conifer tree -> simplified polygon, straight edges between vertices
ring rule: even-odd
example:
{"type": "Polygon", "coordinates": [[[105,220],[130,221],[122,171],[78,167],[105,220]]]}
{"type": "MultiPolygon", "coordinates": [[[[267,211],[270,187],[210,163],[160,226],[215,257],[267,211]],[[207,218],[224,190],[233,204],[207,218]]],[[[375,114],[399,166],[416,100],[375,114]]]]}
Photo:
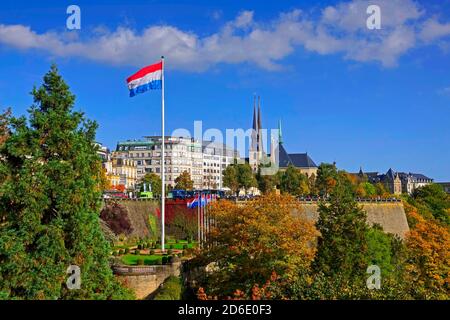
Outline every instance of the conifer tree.
{"type": "Polygon", "coordinates": [[[364,275],[368,264],[368,248],[366,236],[369,228],[366,224],[366,213],[362,210],[354,199],[351,188],[350,182],[346,179],[344,175],[339,174],[335,188],[331,191],[329,201],[320,203],[319,206],[319,219],[317,223],[317,228],[321,234],[319,238],[318,247],[318,251],[314,262],[315,270],[323,273],[324,275],[341,279],[345,282],[351,279],[358,280],[358,276],[364,275]]]}
{"type": "Polygon", "coordinates": [[[0,225],[0,297],[8,299],[111,299],[132,297],[114,278],[109,263],[110,248],[101,231],[99,222],[101,170],[100,160],[96,153],[95,136],[97,124],[85,118],[83,113],[72,110],[76,99],[58,72],[54,64],[44,78],[42,86],[32,90],[34,103],[29,110],[29,121],[25,117],[11,118],[11,135],[0,148],[0,171],[5,180],[0,186],[0,215],[5,217],[5,222],[0,225]],[[69,276],[66,271],[70,265],[78,265],[81,271],[81,288],[70,291],[65,284],[69,276]]]}

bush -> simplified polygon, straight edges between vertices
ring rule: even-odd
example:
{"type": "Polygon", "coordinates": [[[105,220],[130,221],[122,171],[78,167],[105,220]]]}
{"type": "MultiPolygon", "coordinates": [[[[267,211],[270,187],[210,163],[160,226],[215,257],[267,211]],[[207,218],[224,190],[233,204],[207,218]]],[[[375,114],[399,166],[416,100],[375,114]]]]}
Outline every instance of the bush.
{"type": "Polygon", "coordinates": [[[177,244],[181,242],[180,241],[179,239],[175,239],[177,240],[175,241],[177,244]]]}
{"type": "Polygon", "coordinates": [[[188,245],[186,244],[184,244],[182,248],[184,250],[188,249],[188,245]]]}
{"type": "Polygon", "coordinates": [[[168,263],[168,257],[167,256],[163,256],[162,259],[162,264],[164,265],[168,263]]]}
{"type": "Polygon", "coordinates": [[[158,265],[162,265],[162,259],[157,259],[159,260],[156,260],[155,264],[158,265]]]}
{"type": "Polygon", "coordinates": [[[143,258],[139,258],[137,261],[137,265],[144,265],[144,259],[143,258]]]}
{"type": "Polygon", "coordinates": [[[140,250],[138,249],[137,248],[134,252],[135,255],[140,255],[140,250]]]}
{"type": "Polygon", "coordinates": [[[168,244],[167,249],[172,249],[173,247],[173,245],[169,245],[168,244]]]}
{"type": "Polygon", "coordinates": [[[154,300],[181,300],[182,290],[182,284],[180,278],[173,276],[168,277],[161,286],[161,288],[157,295],[155,296],[154,300]]]}
{"type": "Polygon", "coordinates": [[[139,243],[137,247],[139,250],[143,249],[142,245],[140,244],[139,243]]]}
{"type": "Polygon", "coordinates": [[[128,254],[130,252],[129,248],[125,248],[124,250],[124,254],[128,254]]]}
{"type": "Polygon", "coordinates": [[[169,257],[168,255],[167,262],[169,264],[173,263],[174,259],[174,258],[171,254],[169,257]]]}

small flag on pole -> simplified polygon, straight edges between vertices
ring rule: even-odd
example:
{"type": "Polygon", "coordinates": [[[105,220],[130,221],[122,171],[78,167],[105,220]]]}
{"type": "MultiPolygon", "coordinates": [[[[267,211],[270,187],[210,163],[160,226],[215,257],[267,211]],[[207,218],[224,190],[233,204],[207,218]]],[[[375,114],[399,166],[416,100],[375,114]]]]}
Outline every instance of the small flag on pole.
{"type": "Polygon", "coordinates": [[[127,83],[130,95],[131,98],[137,94],[146,92],[148,90],[162,89],[162,76],[163,62],[161,61],[157,63],[143,68],[131,76],[127,78],[127,83]]]}

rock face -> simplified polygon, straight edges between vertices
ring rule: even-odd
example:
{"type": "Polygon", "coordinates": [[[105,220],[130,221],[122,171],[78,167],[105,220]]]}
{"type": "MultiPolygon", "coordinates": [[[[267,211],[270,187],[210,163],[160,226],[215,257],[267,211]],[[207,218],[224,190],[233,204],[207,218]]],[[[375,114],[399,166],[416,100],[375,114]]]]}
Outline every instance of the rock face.
{"type": "MultiPolygon", "coordinates": [[[[397,235],[403,239],[409,230],[409,229],[403,205],[400,201],[393,203],[361,203],[362,208],[367,212],[367,222],[370,224],[380,224],[385,232],[397,235]]],[[[317,222],[319,216],[317,203],[303,203],[302,207],[307,218],[317,222]]]]}

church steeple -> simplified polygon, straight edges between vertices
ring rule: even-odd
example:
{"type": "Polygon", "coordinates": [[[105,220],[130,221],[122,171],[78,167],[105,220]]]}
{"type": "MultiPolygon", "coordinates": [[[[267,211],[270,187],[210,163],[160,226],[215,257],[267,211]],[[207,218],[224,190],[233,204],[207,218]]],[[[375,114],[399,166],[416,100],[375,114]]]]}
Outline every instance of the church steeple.
{"type": "Polygon", "coordinates": [[[282,144],[282,134],[281,123],[281,119],[279,119],[278,128],[278,133],[279,137],[278,135],[279,144],[282,144]]]}
{"type": "Polygon", "coordinates": [[[253,108],[254,106],[253,115],[252,131],[251,138],[251,149],[252,151],[256,151],[258,142],[257,140],[258,134],[257,112],[256,105],[256,95],[254,95],[254,103],[253,108]]]}
{"type": "Polygon", "coordinates": [[[258,97],[258,105],[257,124],[258,127],[257,132],[258,141],[257,144],[257,151],[262,152],[263,152],[262,126],[261,113],[261,99],[259,95],[258,97]]]}

